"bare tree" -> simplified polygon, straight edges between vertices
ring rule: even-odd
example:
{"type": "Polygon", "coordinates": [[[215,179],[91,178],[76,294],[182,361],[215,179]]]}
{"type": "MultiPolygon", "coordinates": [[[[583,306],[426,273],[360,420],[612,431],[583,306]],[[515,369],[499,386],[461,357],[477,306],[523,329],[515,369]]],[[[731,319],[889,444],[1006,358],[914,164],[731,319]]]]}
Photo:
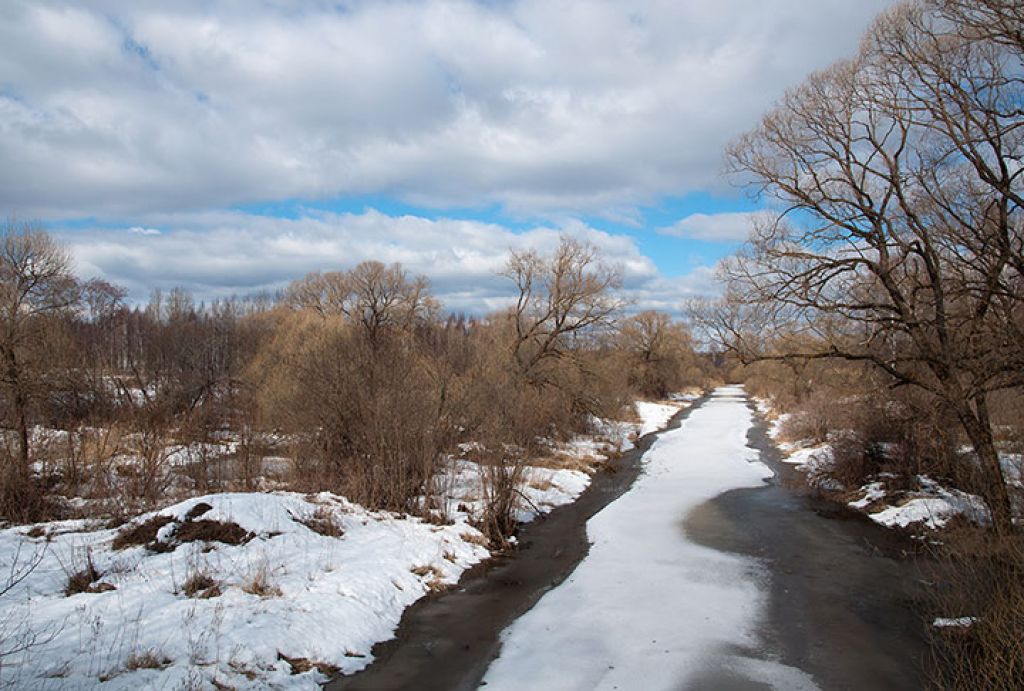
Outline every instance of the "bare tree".
{"type": "Polygon", "coordinates": [[[313,310],[322,317],[337,314],[343,315],[352,323],[362,327],[371,344],[378,344],[385,329],[392,328],[407,329],[436,315],[438,304],[429,294],[427,278],[420,276],[410,278],[407,272],[397,263],[389,266],[377,261],[365,261],[347,272],[313,273],[293,283],[288,289],[288,300],[293,307],[313,310]]]}
{"type": "Polygon", "coordinates": [[[629,356],[630,374],[630,384],[641,393],[649,396],[662,397],[676,391],[685,384],[685,376],[694,374],[695,360],[690,334],[683,324],[675,322],[665,313],[647,310],[624,319],[619,327],[618,346],[629,356]]]}
{"type": "MultiPolygon", "coordinates": [[[[728,298],[708,320],[745,359],[834,357],[871,363],[898,384],[924,388],[955,413],[991,479],[989,501],[997,527],[1008,528],[1011,512],[988,411],[989,393],[1024,384],[1024,239],[1021,202],[1024,146],[1020,72],[1011,47],[952,22],[923,2],[907,2],[882,15],[867,35],[858,56],[815,75],[787,95],[756,129],[733,144],[728,154],[732,169],[753,179],[758,189],[785,204],[783,218],[759,223],[747,248],[723,266],[728,298]],[[777,333],[811,335],[800,350],[783,353],[765,351],[777,333]]],[[[1002,4],[963,2],[958,5],[981,10],[1002,4]]]]}
{"type": "Polygon", "coordinates": [[[522,374],[538,382],[544,381],[539,366],[549,360],[564,358],[570,353],[574,339],[582,338],[589,332],[611,325],[624,302],[613,291],[622,285],[620,271],[600,262],[596,247],[565,236],[551,257],[543,257],[534,250],[513,253],[504,274],[514,282],[519,293],[511,317],[516,331],[512,354],[522,374]]]}
{"type": "Polygon", "coordinates": [[[0,385],[7,403],[9,420],[16,433],[16,449],[5,470],[9,489],[27,490],[30,484],[30,460],[29,411],[32,400],[37,397],[47,359],[48,332],[52,327],[52,318],[75,307],[79,298],[78,284],[71,272],[71,261],[68,252],[35,224],[8,220],[0,233],[0,385]]]}

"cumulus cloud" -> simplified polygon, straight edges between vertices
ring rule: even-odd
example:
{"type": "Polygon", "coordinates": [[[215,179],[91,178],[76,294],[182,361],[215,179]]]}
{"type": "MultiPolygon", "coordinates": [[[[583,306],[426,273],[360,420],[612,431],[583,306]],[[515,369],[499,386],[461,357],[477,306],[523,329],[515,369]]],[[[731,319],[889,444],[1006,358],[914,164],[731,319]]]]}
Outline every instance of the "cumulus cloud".
{"type": "Polygon", "coordinates": [[[370,209],[360,214],[321,213],[286,219],[233,212],[167,216],[160,233],[138,233],[136,228],[100,228],[65,232],[62,236],[75,257],[78,273],[84,277],[101,277],[127,287],[134,302],[144,301],[152,288],[188,287],[202,300],[276,290],[306,273],[319,270],[344,270],[366,259],[400,263],[412,273],[426,275],[447,309],[479,314],[505,306],[512,298],[511,283],[499,275],[511,251],[530,249],[547,252],[555,248],[564,234],[590,242],[599,250],[605,262],[621,268],[626,294],[639,308],[678,311],[685,296],[716,291],[707,271],[699,270],[690,275],[669,280],[661,276],[650,259],[642,254],[631,236],[605,233],[575,221],[556,226],[539,226],[517,233],[499,225],[473,221],[386,215],[370,209]]]}
{"type": "Polygon", "coordinates": [[[475,2],[471,0],[313,1],[182,0],[158,5],[127,0],[96,0],[78,7],[59,0],[9,0],[0,9],[0,209],[26,216],[113,216],[220,208],[262,201],[377,194],[435,207],[495,204],[534,217],[571,213],[630,215],[630,206],[715,185],[721,146],[752,123],[780,93],[804,75],[853,50],[864,25],[888,0],[763,1],[759,0],[614,0],[475,2]]]}
{"type": "Polygon", "coordinates": [[[672,225],[658,229],[659,233],[680,238],[707,241],[740,242],[747,240],[750,232],[757,218],[765,212],[729,212],[714,214],[695,213],[681,219],[672,225]]]}

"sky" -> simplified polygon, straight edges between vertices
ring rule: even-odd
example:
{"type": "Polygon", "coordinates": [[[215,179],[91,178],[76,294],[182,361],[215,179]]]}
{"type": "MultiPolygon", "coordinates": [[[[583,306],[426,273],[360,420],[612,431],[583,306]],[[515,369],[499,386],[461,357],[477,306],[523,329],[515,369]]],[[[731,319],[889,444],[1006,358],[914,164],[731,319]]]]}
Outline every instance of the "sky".
{"type": "Polygon", "coordinates": [[[764,205],[723,173],[723,149],[809,74],[853,53],[865,28],[890,0],[181,0],[174,2],[6,0],[0,4],[0,215],[38,221],[69,246],[81,278],[100,277],[126,287],[132,301],[143,301],[154,288],[184,287],[205,300],[280,288],[310,271],[347,269],[364,260],[399,262],[413,274],[424,274],[448,310],[481,313],[506,305],[511,285],[498,275],[511,250],[551,251],[564,233],[590,242],[623,271],[626,292],[638,307],[677,312],[688,297],[716,292],[713,265],[746,238],[750,216],[764,205]]]}

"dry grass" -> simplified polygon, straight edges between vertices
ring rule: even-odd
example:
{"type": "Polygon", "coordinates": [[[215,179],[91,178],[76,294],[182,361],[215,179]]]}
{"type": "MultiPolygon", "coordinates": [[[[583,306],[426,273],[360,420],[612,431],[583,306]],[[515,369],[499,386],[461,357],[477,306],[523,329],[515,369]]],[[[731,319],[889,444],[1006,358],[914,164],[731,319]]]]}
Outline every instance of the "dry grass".
{"type": "Polygon", "coordinates": [[[241,545],[254,537],[234,522],[207,520],[195,520],[182,523],[175,532],[173,538],[176,543],[182,543],[198,541],[209,542],[218,542],[231,545],[241,545]]]}
{"type": "Polygon", "coordinates": [[[432,565],[421,565],[411,569],[412,573],[424,579],[428,590],[432,593],[438,593],[447,590],[449,584],[443,583],[443,574],[440,569],[432,565]]]}
{"type": "Polygon", "coordinates": [[[344,530],[338,521],[336,516],[333,510],[325,506],[321,506],[316,509],[312,515],[298,521],[314,532],[326,537],[338,538],[344,536],[344,530]]]}
{"type": "Polygon", "coordinates": [[[156,537],[160,529],[174,520],[170,517],[158,515],[138,524],[133,524],[119,531],[112,544],[113,549],[121,550],[134,546],[145,545],[151,549],[157,544],[156,537]]]}
{"type": "Polygon", "coordinates": [[[141,652],[134,652],[129,655],[125,662],[124,667],[125,671],[134,671],[142,669],[163,669],[174,662],[168,657],[152,649],[141,652]]]}
{"type": "Polygon", "coordinates": [[[114,585],[107,583],[97,583],[105,575],[96,566],[93,560],[91,552],[86,551],[85,563],[76,568],[67,569],[67,578],[64,591],[65,596],[69,596],[80,593],[99,593],[117,589],[114,585]]]}
{"type": "Polygon", "coordinates": [[[272,597],[279,597],[283,594],[281,589],[273,582],[270,568],[268,562],[264,561],[256,565],[246,579],[242,583],[241,587],[244,592],[261,597],[267,598],[272,597]]]}
{"type": "Polygon", "coordinates": [[[340,671],[339,667],[328,663],[311,660],[307,658],[295,657],[290,657],[278,651],[278,659],[286,662],[289,666],[293,675],[303,674],[315,669],[321,673],[328,677],[334,677],[340,671]]]}
{"type": "Polygon", "coordinates": [[[181,586],[181,590],[186,596],[201,599],[207,599],[220,596],[222,593],[219,583],[209,574],[201,570],[197,570],[190,575],[181,586]]]}
{"type": "Polygon", "coordinates": [[[931,643],[934,659],[932,680],[936,688],[953,689],[1019,690],[1024,676],[1024,535],[998,536],[980,529],[965,527],[948,537],[939,554],[935,588],[931,590],[931,608],[935,617],[975,617],[977,622],[968,627],[932,628],[931,643]]]}
{"type": "Polygon", "coordinates": [[[172,517],[159,515],[137,524],[132,524],[121,530],[113,541],[112,546],[116,551],[135,546],[144,546],[151,551],[156,552],[172,551],[182,543],[199,541],[238,545],[249,541],[253,536],[234,522],[207,520],[194,520],[195,516],[205,514],[211,507],[201,503],[192,508],[184,520],[176,525],[168,540],[161,541],[156,538],[161,529],[175,521],[172,517]]]}

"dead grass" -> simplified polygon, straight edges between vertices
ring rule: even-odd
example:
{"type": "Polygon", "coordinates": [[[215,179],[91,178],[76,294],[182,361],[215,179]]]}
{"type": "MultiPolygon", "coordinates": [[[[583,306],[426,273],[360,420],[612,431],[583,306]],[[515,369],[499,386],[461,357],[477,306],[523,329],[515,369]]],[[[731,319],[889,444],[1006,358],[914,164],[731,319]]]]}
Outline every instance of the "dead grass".
{"type": "Polygon", "coordinates": [[[113,584],[97,582],[105,575],[96,566],[92,558],[91,552],[86,552],[85,563],[76,569],[70,570],[67,574],[67,579],[64,591],[65,596],[69,596],[80,593],[103,593],[117,589],[113,584]]]}
{"type": "Polygon", "coordinates": [[[220,585],[214,578],[204,571],[198,570],[192,573],[182,585],[181,590],[186,596],[201,599],[207,599],[220,596],[222,593],[220,585]]]}
{"type": "Polygon", "coordinates": [[[244,592],[261,597],[267,598],[272,597],[279,597],[283,594],[281,589],[273,582],[268,563],[264,561],[258,564],[252,571],[242,584],[241,588],[244,592]]]}
{"type": "Polygon", "coordinates": [[[254,536],[233,522],[206,520],[194,520],[196,516],[203,515],[212,508],[207,504],[200,503],[193,507],[182,522],[177,524],[169,538],[165,541],[158,540],[157,535],[162,528],[175,521],[172,517],[160,515],[154,516],[144,522],[127,526],[118,533],[112,544],[113,549],[121,550],[134,546],[144,546],[152,552],[165,552],[172,551],[181,544],[198,541],[238,545],[249,541],[254,536]]]}
{"type": "Polygon", "coordinates": [[[443,574],[440,569],[433,565],[421,565],[411,569],[412,573],[425,580],[425,584],[431,593],[438,593],[447,590],[448,584],[443,582],[443,574]]]}
{"type": "Polygon", "coordinates": [[[344,536],[344,530],[338,521],[334,511],[328,507],[324,506],[319,506],[311,516],[299,520],[300,523],[316,533],[326,537],[338,538],[344,536]]]}
{"type": "Polygon", "coordinates": [[[134,671],[142,669],[154,669],[158,670],[163,669],[170,665],[173,661],[169,657],[154,650],[150,649],[142,652],[134,652],[129,655],[125,662],[124,667],[125,671],[134,671]]]}
{"type": "Polygon", "coordinates": [[[278,659],[286,662],[289,666],[293,675],[303,674],[315,669],[326,676],[333,677],[340,671],[339,667],[328,663],[311,660],[307,658],[297,657],[290,657],[278,651],[278,659]]]}
{"type": "Polygon", "coordinates": [[[119,531],[112,544],[113,549],[121,550],[134,546],[144,545],[151,549],[157,544],[156,537],[159,530],[172,521],[172,517],[158,515],[138,524],[133,524],[119,531]]]}
{"type": "Polygon", "coordinates": [[[932,681],[937,689],[986,689],[1003,690],[1020,689],[1024,673],[1024,536],[1018,534],[999,536],[975,527],[962,527],[947,536],[937,560],[936,588],[931,589],[931,614],[936,617],[973,617],[977,619],[970,627],[931,628],[931,643],[934,660],[932,681]]]}
{"type": "Polygon", "coordinates": [[[187,520],[177,528],[172,539],[177,543],[183,543],[199,541],[208,542],[218,542],[230,545],[240,545],[250,540],[253,536],[234,522],[230,522],[210,520],[187,520]]]}

